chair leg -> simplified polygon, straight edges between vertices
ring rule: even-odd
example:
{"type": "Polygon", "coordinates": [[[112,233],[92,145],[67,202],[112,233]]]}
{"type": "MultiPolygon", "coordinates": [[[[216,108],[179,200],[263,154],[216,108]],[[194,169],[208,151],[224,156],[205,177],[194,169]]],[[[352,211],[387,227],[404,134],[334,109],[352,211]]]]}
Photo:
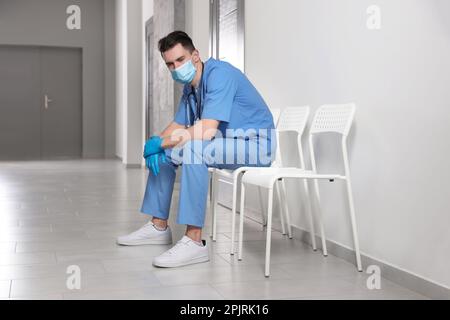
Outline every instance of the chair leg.
{"type": "Polygon", "coordinates": [[[319,189],[318,182],[316,178],[314,181],[315,197],[317,204],[317,215],[320,229],[322,245],[323,253],[324,256],[327,256],[327,250],[325,233],[323,224],[323,220],[321,207],[321,203],[319,189]]]}
{"type": "Polygon", "coordinates": [[[311,239],[313,250],[316,251],[317,249],[316,239],[315,234],[314,221],[312,213],[313,211],[311,200],[310,196],[308,183],[306,179],[303,179],[304,186],[306,199],[307,203],[306,204],[307,208],[305,209],[308,211],[309,221],[311,239]]]}
{"type": "Polygon", "coordinates": [[[212,227],[211,236],[213,241],[216,241],[217,221],[217,196],[218,180],[215,173],[213,173],[212,176],[212,201],[211,199],[212,205],[212,227]]]}
{"type": "Polygon", "coordinates": [[[278,183],[281,185],[281,201],[284,208],[284,212],[286,217],[286,221],[288,230],[288,235],[289,239],[292,239],[293,238],[292,231],[292,226],[290,217],[289,208],[287,201],[287,194],[284,180],[283,180],[278,183]]]}
{"type": "Polygon", "coordinates": [[[269,189],[268,200],[267,228],[266,235],[266,246],[265,267],[265,276],[268,277],[270,276],[270,264],[271,242],[272,220],[273,195],[273,189],[269,189]]]}
{"type": "Polygon", "coordinates": [[[360,253],[358,236],[357,229],[355,213],[353,196],[351,184],[351,183],[348,177],[346,181],[348,199],[350,211],[351,224],[352,228],[354,245],[356,258],[357,266],[358,271],[362,272],[363,271],[362,266],[360,253]]]}
{"type": "Polygon", "coordinates": [[[275,183],[276,192],[277,198],[277,203],[279,203],[280,213],[280,219],[282,230],[282,234],[285,235],[286,235],[286,230],[284,216],[283,204],[281,203],[282,201],[280,189],[278,183],[275,183]]]}
{"type": "Polygon", "coordinates": [[[260,207],[262,219],[262,223],[263,231],[267,224],[266,215],[265,216],[266,210],[264,206],[263,196],[261,191],[261,187],[258,187],[258,192],[260,204],[260,207]]]}
{"type": "Polygon", "coordinates": [[[242,255],[243,237],[243,231],[244,219],[245,211],[244,213],[245,201],[245,185],[243,182],[241,185],[241,190],[240,209],[240,214],[239,229],[238,256],[238,260],[242,260],[242,255]]]}
{"type": "Polygon", "coordinates": [[[212,182],[213,172],[209,172],[208,170],[209,176],[208,175],[209,179],[209,193],[210,207],[211,209],[212,201],[212,182]]]}
{"type": "Polygon", "coordinates": [[[235,237],[236,225],[235,227],[236,221],[236,215],[237,195],[237,189],[239,178],[240,177],[236,177],[236,181],[233,181],[233,185],[232,202],[232,210],[231,215],[232,215],[231,219],[232,219],[231,225],[232,223],[231,238],[231,245],[230,254],[234,256],[235,237]]]}
{"type": "Polygon", "coordinates": [[[214,217],[214,201],[213,197],[214,181],[214,172],[211,172],[210,174],[210,178],[209,183],[210,181],[209,187],[210,203],[211,221],[211,229],[210,236],[212,239],[213,235],[213,231],[212,224],[214,217]]]}

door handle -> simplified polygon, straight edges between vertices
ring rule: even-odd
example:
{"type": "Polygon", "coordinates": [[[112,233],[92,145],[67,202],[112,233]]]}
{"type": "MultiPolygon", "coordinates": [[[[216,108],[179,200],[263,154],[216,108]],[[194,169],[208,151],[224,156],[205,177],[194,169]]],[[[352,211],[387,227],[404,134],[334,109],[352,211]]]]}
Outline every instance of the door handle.
{"type": "Polygon", "coordinates": [[[48,95],[45,95],[44,98],[44,103],[45,109],[48,109],[49,107],[49,103],[53,102],[53,100],[49,99],[48,95]]]}

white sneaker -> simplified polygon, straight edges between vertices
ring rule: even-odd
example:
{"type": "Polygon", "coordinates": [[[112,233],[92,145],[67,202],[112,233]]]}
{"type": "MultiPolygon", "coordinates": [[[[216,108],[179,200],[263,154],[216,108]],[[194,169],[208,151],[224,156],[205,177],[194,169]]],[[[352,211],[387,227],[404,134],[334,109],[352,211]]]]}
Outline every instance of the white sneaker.
{"type": "Polygon", "coordinates": [[[152,222],[150,222],[145,225],[136,231],[128,235],[122,236],[117,238],[117,244],[129,246],[147,245],[154,244],[172,244],[172,234],[169,226],[163,231],[158,230],[152,222]]]}
{"type": "Polygon", "coordinates": [[[209,251],[205,240],[202,240],[202,246],[193,241],[192,239],[186,236],[182,236],[184,237],[173,247],[159,256],[155,257],[153,261],[153,265],[160,267],[170,268],[171,267],[178,267],[193,264],[205,262],[209,261],[209,251]]]}

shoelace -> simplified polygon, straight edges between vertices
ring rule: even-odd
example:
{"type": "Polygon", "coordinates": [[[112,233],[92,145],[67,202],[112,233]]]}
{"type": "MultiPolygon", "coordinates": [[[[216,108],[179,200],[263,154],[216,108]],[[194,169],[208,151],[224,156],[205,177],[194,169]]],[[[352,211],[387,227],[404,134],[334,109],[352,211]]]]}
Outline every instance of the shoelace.
{"type": "Polygon", "coordinates": [[[167,251],[167,254],[173,254],[177,252],[177,251],[181,249],[180,248],[187,246],[187,242],[185,242],[181,240],[179,241],[178,241],[176,245],[167,251]]]}
{"type": "Polygon", "coordinates": [[[150,226],[153,226],[153,223],[150,222],[146,224],[139,229],[131,233],[130,236],[137,236],[141,234],[142,230],[150,226]]]}

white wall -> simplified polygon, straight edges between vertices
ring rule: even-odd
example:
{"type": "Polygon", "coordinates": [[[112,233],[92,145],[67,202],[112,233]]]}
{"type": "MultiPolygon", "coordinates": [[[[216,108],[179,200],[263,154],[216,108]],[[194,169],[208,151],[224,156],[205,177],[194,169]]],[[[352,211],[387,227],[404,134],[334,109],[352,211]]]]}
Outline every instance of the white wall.
{"type": "Polygon", "coordinates": [[[124,131],[125,115],[125,111],[127,107],[127,60],[127,36],[126,32],[127,20],[127,9],[126,0],[116,0],[116,73],[117,71],[116,80],[116,155],[123,160],[124,158],[125,129],[124,131]]]}
{"type": "Polygon", "coordinates": [[[117,31],[116,35],[117,67],[117,82],[116,137],[116,155],[121,158],[123,163],[128,166],[137,166],[142,165],[142,149],[144,141],[145,89],[145,22],[153,13],[153,0],[116,0],[116,19],[117,31]]]}
{"type": "Polygon", "coordinates": [[[128,87],[126,125],[125,129],[126,135],[126,141],[124,145],[125,150],[123,162],[127,165],[140,165],[142,158],[143,137],[142,136],[142,127],[143,80],[142,74],[143,64],[143,34],[142,21],[143,17],[142,12],[142,0],[127,0],[127,75],[128,87]]]}
{"type": "MultiPolygon", "coordinates": [[[[141,136],[145,139],[146,131],[145,125],[146,105],[146,81],[147,73],[145,68],[146,64],[146,23],[153,15],[154,10],[153,5],[153,0],[142,0],[142,26],[143,30],[142,39],[143,44],[142,49],[142,80],[143,78],[142,85],[142,118],[141,122],[142,128],[141,136]]],[[[145,159],[142,157],[141,162],[142,166],[145,166],[145,159]]]]}
{"type": "MultiPolygon", "coordinates": [[[[350,156],[361,248],[365,254],[440,284],[450,286],[450,239],[448,228],[450,224],[448,188],[447,183],[450,177],[448,144],[450,112],[448,107],[450,75],[450,25],[448,18],[450,3],[445,0],[413,0],[379,1],[286,0],[281,3],[273,0],[246,0],[246,72],[271,106],[311,105],[315,107],[327,103],[357,102],[357,118],[350,140],[350,156]],[[382,12],[382,30],[370,32],[366,27],[366,8],[372,4],[380,5],[382,12]]],[[[337,183],[323,185],[322,192],[328,237],[336,242],[352,248],[347,208],[343,202],[344,190],[337,183]]],[[[326,157],[319,165],[332,170],[340,159],[328,141],[318,145],[319,154],[326,157]]],[[[300,204],[291,183],[290,207],[295,214],[300,204]]],[[[300,226],[307,225],[303,213],[293,221],[300,226]]],[[[295,157],[286,149],[291,161],[295,162],[295,157]]]]}
{"type": "Polygon", "coordinates": [[[210,57],[209,46],[209,0],[186,0],[186,32],[189,34],[193,41],[195,46],[199,50],[202,60],[206,60],[210,57]]]}
{"type": "MultiPolygon", "coordinates": [[[[355,102],[358,106],[355,124],[349,139],[350,160],[362,253],[441,285],[450,286],[450,239],[448,228],[450,224],[448,188],[446,184],[450,177],[448,138],[450,134],[450,111],[448,107],[450,75],[450,24],[447,16],[450,11],[450,3],[446,0],[379,0],[375,1],[359,0],[334,1],[330,0],[246,0],[246,72],[271,107],[311,105],[313,110],[321,104],[355,102]],[[382,12],[382,30],[369,31],[366,26],[366,9],[373,4],[380,5],[382,12]]],[[[321,185],[327,235],[330,240],[352,249],[352,242],[344,190],[339,183],[321,185]]],[[[197,43],[208,44],[206,9],[209,1],[189,1],[188,25],[197,43]]],[[[334,139],[328,138],[317,144],[318,155],[323,157],[318,166],[326,171],[340,170],[338,149],[333,147],[334,139]]],[[[290,209],[296,226],[306,230],[307,222],[296,184],[289,182],[290,209]]],[[[283,144],[282,149],[288,164],[295,165],[298,160],[296,155],[283,144]]],[[[248,207],[260,208],[254,200],[248,207]]]]}

